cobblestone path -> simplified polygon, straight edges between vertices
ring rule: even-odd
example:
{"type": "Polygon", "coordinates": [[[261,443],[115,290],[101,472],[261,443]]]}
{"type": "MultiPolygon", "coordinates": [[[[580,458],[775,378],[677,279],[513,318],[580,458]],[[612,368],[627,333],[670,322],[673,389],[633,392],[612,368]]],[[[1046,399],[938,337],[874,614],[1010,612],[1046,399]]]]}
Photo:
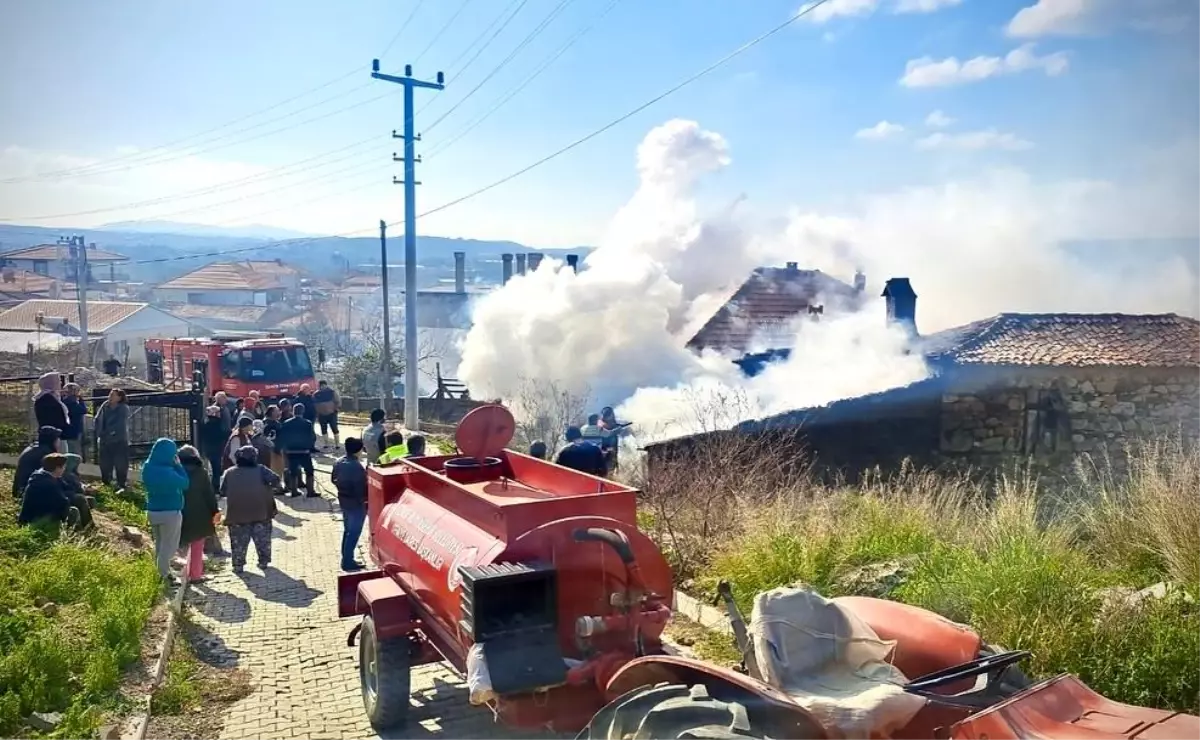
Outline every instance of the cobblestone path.
{"type": "MultiPolygon", "coordinates": [[[[210,651],[227,665],[240,667],[251,673],[255,691],[227,711],[222,738],[363,738],[376,736],[366,719],[359,690],[356,648],[347,647],[346,638],[355,621],[337,619],[336,590],[342,524],[335,500],[327,499],[294,499],[281,497],[275,522],[272,567],[264,573],[256,564],[252,546],[245,573],[239,578],[226,567],[202,583],[191,585],[187,599],[189,617],[205,632],[210,651]]],[[[414,668],[412,680],[412,710],[407,726],[391,737],[502,738],[534,737],[529,731],[514,731],[493,722],[490,710],[469,706],[464,683],[447,666],[438,664],[414,668]]]]}

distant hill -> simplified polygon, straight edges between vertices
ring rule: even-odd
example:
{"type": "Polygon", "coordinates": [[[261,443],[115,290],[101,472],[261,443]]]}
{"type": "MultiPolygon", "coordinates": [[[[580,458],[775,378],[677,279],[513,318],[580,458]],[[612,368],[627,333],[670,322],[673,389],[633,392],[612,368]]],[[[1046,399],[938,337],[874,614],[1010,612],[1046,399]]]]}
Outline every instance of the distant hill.
{"type": "MultiPolygon", "coordinates": [[[[280,259],[322,273],[343,270],[347,264],[354,269],[377,269],[380,263],[380,245],[377,237],[296,236],[283,239],[223,234],[219,227],[198,227],[200,231],[210,230],[214,233],[154,231],[155,227],[190,226],[165,222],[138,222],[131,224],[113,224],[98,228],[51,228],[0,223],[0,253],[37,244],[52,243],[61,235],[82,235],[86,241],[128,256],[133,260],[156,260],[151,262],[130,265],[127,270],[132,280],[154,284],[215,261],[245,259],[280,259]]],[[[586,255],[591,248],[538,249],[510,241],[495,241],[418,235],[418,251],[422,285],[433,285],[447,277],[453,277],[453,252],[465,251],[469,281],[498,282],[500,275],[499,261],[501,253],[536,252],[558,256],[570,253],[586,255]]],[[[403,239],[389,239],[389,264],[395,265],[403,263],[403,239]]]]}
{"type": "Polygon", "coordinates": [[[150,234],[173,234],[199,236],[218,236],[238,238],[277,240],[310,237],[315,235],[264,225],[253,225],[230,227],[225,227],[165,221],[128,221],[102,225],[99,229],[105,231],[150,234]]]}

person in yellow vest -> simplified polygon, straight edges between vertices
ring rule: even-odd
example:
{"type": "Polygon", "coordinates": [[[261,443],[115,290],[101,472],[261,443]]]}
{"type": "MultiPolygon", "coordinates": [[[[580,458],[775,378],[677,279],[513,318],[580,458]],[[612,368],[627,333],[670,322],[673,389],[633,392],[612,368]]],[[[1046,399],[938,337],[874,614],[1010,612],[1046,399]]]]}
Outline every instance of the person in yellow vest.
{"type": "Polygon", "coordinates": [[[388,432],[384,438],[384,451],[379,457],[379,465],[385,465],[399,461],[408,455],[408,450],[403,433],[397,430],[388,432]]]}

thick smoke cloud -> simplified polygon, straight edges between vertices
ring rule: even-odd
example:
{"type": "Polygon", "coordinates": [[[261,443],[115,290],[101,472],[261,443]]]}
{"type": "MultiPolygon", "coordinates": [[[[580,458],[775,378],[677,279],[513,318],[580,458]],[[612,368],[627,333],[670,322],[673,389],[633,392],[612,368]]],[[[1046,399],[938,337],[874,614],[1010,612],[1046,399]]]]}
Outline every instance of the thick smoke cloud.
{"type": "MultiPolygon", "coordinates": [[[[477,397],[510,398],[530,379],[576,393],[591,391],[595,405],[613,405],[646,436],[664,437],[906,384],[926,376],[923,361],[908,352],[905,333],[885,323],[882,302],[872,299],[860,312],[789,326],[795,348],[791,359],[750,380],[741,376],[728,357],[690,352],[684,344],[754,268],[793,261],[849,282],[856,268],[868,273],[868,291],[875,296],[888,276],[910,276],[918,293],[918,326],[925,333],[1002,312],[1119,311],[1196,313],[1196,273],[1178,257],[1142,266],[1137,275],[1122,275],[1061,248],[1063,238],[1114,231],[1114,211],[1128,210],[1130,192],[1146,193],[1153,186],[1141,182],[1132,191],[1087,181],[1042,185],[1019,171],[984,172],[978,179],[867,197],[846,213],[828,214],[799,209],[769,223],[754,222],[733,203],[715,213],[700,215],[693,192],[700,179],[731,164],[728,142],[692,121],[672,120],[650,131],[637,150],[638,190],[614,217],[599,247],[575,273],[553,258],[477,301],[458,372],[477,397]]],[[[1173,204],[1153,200],[1158,224],[1164,214],[1187,226],[1173,204]]],[[[1145,233],[1133,213],[1120,221],[1129,233],[1145,233]]]]}

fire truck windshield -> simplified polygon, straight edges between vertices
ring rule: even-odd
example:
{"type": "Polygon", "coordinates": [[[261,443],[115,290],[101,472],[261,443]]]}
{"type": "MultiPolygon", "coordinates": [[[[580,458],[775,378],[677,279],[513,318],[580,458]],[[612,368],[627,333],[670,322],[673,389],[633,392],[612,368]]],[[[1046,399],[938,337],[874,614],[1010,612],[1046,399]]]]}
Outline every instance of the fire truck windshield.
{"type": "Polygon", "coordinates": [[[224,378],[254,383],[273,383],[292,382],[313,377],[313,371],[307,349],[301,346],[286,346],[233,350],[227,350],[222,357],[222,374],[224,378]]]}

